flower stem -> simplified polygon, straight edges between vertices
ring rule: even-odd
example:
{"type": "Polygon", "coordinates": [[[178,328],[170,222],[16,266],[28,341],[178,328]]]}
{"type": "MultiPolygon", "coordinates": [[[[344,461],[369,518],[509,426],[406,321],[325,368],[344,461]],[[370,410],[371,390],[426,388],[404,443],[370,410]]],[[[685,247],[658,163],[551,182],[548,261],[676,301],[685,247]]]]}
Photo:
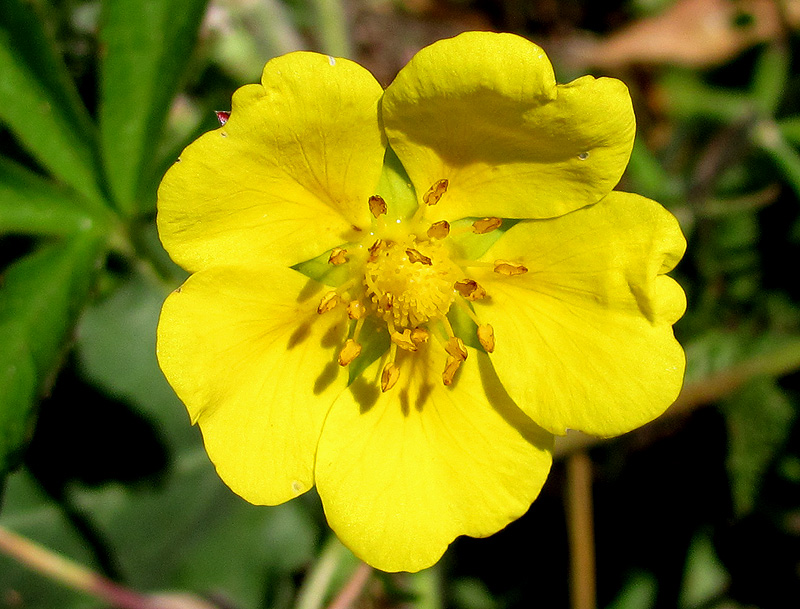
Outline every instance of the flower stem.
{"type": "Polygon", "coordinates": [[[313,0],[315,8],[319,35],[319,42],[324,53],[334,56],[352,58],[352,47],[348,30],[344,6],[340,0],[313,0]]]}
{"type": "Polygon", "coordinates": [[[596,609],[596,581],[594,535],[592,491],[592,466],[591,459],[585,451],[580,451],[571,455],[567,462],[567,493],[566,497],[567,518],[570,552],[570,592],[572,609],[596,609]]]}
{"type": "Polygon", "coordinates": [[[156,609],[156,605],[147,597],[118,585],[110,580],[5,528],[0,525],[0,551],[30,568],[67,586],[95,597],[113,606],[123,609],[156,609]]]}
{"type": "Polygon", "coordinates": [[[349,609],[357,601],[371,577],[372,573],[372,567],[362,562],[355,569],[351,577],[333,601],[328,607],[328,609],[349,609]]]}
{"type": "Polygon", "coordinates": [[[323,605],[334,576],[341,563],[346,556],[347,552],[346,548],[340,543],[336,537],[332,536],[325,545],[320,555],[305,580],[299,592],[296,600],[295,609],[320,609],[323,605]]]}

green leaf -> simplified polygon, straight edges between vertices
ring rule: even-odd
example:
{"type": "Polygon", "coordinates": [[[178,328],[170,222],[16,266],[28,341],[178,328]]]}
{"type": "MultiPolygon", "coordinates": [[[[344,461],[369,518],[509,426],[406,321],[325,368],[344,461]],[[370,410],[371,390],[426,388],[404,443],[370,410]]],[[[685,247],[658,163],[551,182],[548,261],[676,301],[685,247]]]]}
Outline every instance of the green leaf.
{"type": "Polygon", "coordinates": [[[778,126],[784,139],[792,145],[796,146],[800,145],[800,115],[795,115],[777,121],[778,126]]]}
{"type": "Polygon", "coordinates": [[[0,94],[0,121],[5,122],[20,141],[44,167],[92,201],[101,202],[103,198],[99,185],[95,130],[62,61],[55,52],[53,44],[43,31],[40,18],[34,12],[31,3],[20,0],[4,0],[0,20],[0,94]]]}
{"type": "Polygon", "coordinates": [[[760,491],[762,478],[787,439],[795,414],[792,403],[772,378],[765,376],[760,376],[752,379],[722,405],[728,430],[729,451],[727,461],[735,512],[741,517],[753,509],[760,491]]]}
{"type": "Polygon", "coordinates": [[[687,70],[671,70],[664,75],[662,83],[666,93],[670,112],[679,119],[709,119],[723,123],[738,123],[750,115],[753,110],[753,104],[743,93],[707,85],[694,72],[687,70]]]}
{"type": "Polygon", "coordinates": [[[99,210],[92,211],[93,206],[75,192],[44,178],[17,164],[0,157],[0,233],[20,233],[24,234],[62,236],[88,230],[105,221],[108,215],[99,210]]]}
{"type": "Polygon", "coordinates": [[[707,533],[699,533],[692,541],[688,551],[678,606],[682,609],[692,609],[711,606],[711,602],[722,595],[730,582],[730,577],[715,552],[712,541],[707,533]]]}
{"type": "Polygon", "coordinates": [[[104,162],[114,198],[120,209],[130,214],[143,207],[142,197],[154,198],[154,193],[141,193],[143,179],[154,160],[154,152],[173,96],[192,50],[207,0],[107,0],[103,5],[101,39],[105,50],[101,71],[100,131],[104,162]]]}
{"type": "Polygon", "coordinates": [[[14,466],[19,451],[25,442],[37,395],[49,386],[61,361],[65,343],[69,337],[74,320],[87,298],[97,264],[99,241],[96,235],[84,233],[65,242],[50,245],[12,264],[3,276],[0,291],[0,378],[8,381],[0,392],[0,412],[3,412],[0,431],[0,476],[14,466]]]}
{"type": "Polygon", "coordinates": [[[751,135],[753,142],[769,155],[797,195],[800,196],[800,153],[786,141],[781,130],[777,124],[768,120],[764,120],[755,126],[751,135]]]}
{"type": "Polygon", "coordinates": [[[629,577],[625,584],[612,603],[606,606],[606,609],[650,609],[655,607],[658,596],[658,580],[651,572],[635,570],[629,577]]]}
{"type": "Polygon", "coordinates": [[[776,42],[766,47],[759,57],[754,73],[752,87],[753,98],[764,118],[773,116],[786,91],[787,80],[790,74],[789,67],[790,56],[786,45],[776,42]]]}
{"type": "Polygon", "coordinates": [[[666,172],[660,161],[648,148],[641,137],[636,137],[625,177],[633,182],[633,191],[668,205],[681,199],[684,195],[683,190],[679,181],[666,172]]]}

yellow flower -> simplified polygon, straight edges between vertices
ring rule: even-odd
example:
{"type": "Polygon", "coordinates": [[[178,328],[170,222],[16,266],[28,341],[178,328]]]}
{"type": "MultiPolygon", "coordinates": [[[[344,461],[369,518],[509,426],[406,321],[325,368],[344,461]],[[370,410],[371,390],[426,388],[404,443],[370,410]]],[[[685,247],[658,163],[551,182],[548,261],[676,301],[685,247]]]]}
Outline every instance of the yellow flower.
{"type": "Polygon", "coordinates": [[[516,35],[470,32],[421,50],[385,91],[365,69],[347,60],[302,51],[274,59],[264,69],[261,85],[248,85],[235,92],[229,122],[190,145],[166,175],[159,191],[159,231],[166,249],[192,276],[165,301],[158,332],[158,357],[165,374],[202,431],[206,448],[222,479],[239,495],[256,504],[279,504],[317,486],[330,526],[355,554],[383,571],[418,570],[434,563],[457,535],[488,536],[523,514],[540,491],[550,468],[553,435],[572,428],[603,436],[624,433],[658,416],[675,398],[682,382],[684,355],[671,330],[686,306],[682,289],[666,275],[681,257],[686,243],[674,218],[656,203],[636,195],[613,191],[629,158],[636,126],[626,86],[614,79],[585,77],[559,87],[542,49],[516,35]]]}

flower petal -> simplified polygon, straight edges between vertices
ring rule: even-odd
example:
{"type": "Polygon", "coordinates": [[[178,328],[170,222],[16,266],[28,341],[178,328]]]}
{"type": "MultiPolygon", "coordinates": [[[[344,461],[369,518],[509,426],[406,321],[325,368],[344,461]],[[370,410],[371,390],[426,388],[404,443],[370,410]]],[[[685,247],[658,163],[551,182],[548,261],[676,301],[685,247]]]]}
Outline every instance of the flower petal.
{"type": "Polygon", "coordinates": [[[382,103],[382,114],[388,139],[409,174],[420,197],[439,179],[449,179],[448,190],[435,210],[448,219],[470,216],[492,216],[522,218],[546,218],[560,215],[598,201],[616,185],[628,161],[634,139],[635,123],[629,92],[622,82],[608,78],[583,77],[566,85],[556,86],[551,64],[540,47],[516,35],[471,31],[420,50],[386,90],[382,103]]]}
{"type": "Polygon", "coordinates": [[[383,90],[369,72],[351,61],[300,51],[271,60],[264,68],[261,85],[247,85],[234,92],[230,120],[221,128],[206,134],[188,147],[166,175],[160,187],[158,222],[161,240],[175,261],[192,272],[213,264],[259,264],[265,260],[290,265],[306,260],[351,238],[354,227],[369,227],[368,200],[380,176],[385,148],[379,126],[377,104],[383,90]]]}
{"type": "Polygon", "coordinates": [[[500,259],[524,265],[529,272],[507,278],[486,268],[476,271],[475,278],[488,291],[490,299],[474,302],[479,319],[494,326],[496,346],[491,358],[503,384],[522,410],[540,425],[554,433],[563,434],[568,427],[603,437],[627,432],[659,416],[676,398],[682,383],[685,361],[682,349],[673,336],[672,325],[685,311],[685,295],[677,283],[664,274],[673,268],[685,250],[685,241],[675,218],[657,203],[633,194],[613,192],[600,203],[556,219],[518,223],[485,253],[484,261],[500,259]]]}
{"type": "Polygon", "coordinates": [[[472,349],[449,389],[442,384],[443,354],[439,363],[427,347],[398,361],[401,371],[397,386],[381,394],[377,382],[382,362],[376,362],[339,397],[328,415],[318,449],[316,479],[328,522],[343,542],[361,559],[384,571],[416,571],[434,564],[457,535],[488,536],[524,514],[543,486],[551,464],[552,437],[525,417],[508,397],[496,377],[487,356],[472,349]]]}
{"type": "Polygon", "coordinates": [[[167,297],[158,326],[158,359],[163,372],[202,431],[207,452],[223,480],[238,494],[255,504],[277,504],[301,494],[314,486],[313,467],[316,446],[326,413],[348,379],[336,362],[337,349],[344,341],[345,315],[315,313],[321,292],[313,293],[320,285],[289,269],[265,266],[252,270],[217,267],[193,274],[183,286],[167,297]]]}

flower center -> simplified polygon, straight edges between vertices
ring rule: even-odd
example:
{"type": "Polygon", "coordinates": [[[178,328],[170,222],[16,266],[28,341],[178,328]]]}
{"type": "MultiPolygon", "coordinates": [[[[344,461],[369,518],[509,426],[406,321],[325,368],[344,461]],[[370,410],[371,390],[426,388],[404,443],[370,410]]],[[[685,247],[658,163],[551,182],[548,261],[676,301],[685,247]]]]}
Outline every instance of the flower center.
{"type": "Polygon", "coordinates": [[[365,265],[364,282],[367,297],[375,314],[398,329],[415,328],[433,319],[441,318],[447,313],[456,296],[454,285],[460,277],[459,269],[451,263],[441,244],[433,242],[418,244],[415,236],[410,236],[402,243],[379,240],[369,249],[369,257],[365,265]]]}
{"type": "MultiPolygon", "coordinates": [[[[423,231],[425,209],[437,203],[447,191],[448,180],[438,180],[422,198],[422,204],[406,226],[411,227],[403,234],[399,225],[389,231],[383,217],[387,212],[387,203],[378,194],[369,198],[369,208],[377,223],[376,233],[370,233],[373,242],[367,247],[368,240],[351,253],[341,246],[331,250],[327,263],[336,266],[350,264],[352,272],[350,280],[323,296],[317,308],[318,314],[325,314],[343,304],[347,315],[354,323],[351,337],[347,339],[338,356],[339,365],[347,366],[361,355],[362,347],[358,341],[366,318],[371,314],[385,322],[391,343],[381,376],[381,390],[388,391],[397,383],[400,373],[396,358],[398,348],[410,352],[417,352],[433,334],[441,345],[444,362],[442,382],[449,386],[461,364],[466,360],[468,352],[463,340],[455,334],[447,315],[452,305],[457,304],[475,322],[478,342],[489,353],[496,347],[492,325],[481,323],[470,304],[488,297],[486,290],[471,278],[465,277],[465,270],[450,259],[447,241],[452,235],[448,221],[437,221],[423,231]]],[[[465,266],[492,266],[495,273],[509,277],[526,273],[527,268],[512,261],[497,260],[493,263],[471,262],[465,266]]],[[[498,218],[482,218],[460,230],[483,234],[499,229],[503,221],[498,218]]]]}

